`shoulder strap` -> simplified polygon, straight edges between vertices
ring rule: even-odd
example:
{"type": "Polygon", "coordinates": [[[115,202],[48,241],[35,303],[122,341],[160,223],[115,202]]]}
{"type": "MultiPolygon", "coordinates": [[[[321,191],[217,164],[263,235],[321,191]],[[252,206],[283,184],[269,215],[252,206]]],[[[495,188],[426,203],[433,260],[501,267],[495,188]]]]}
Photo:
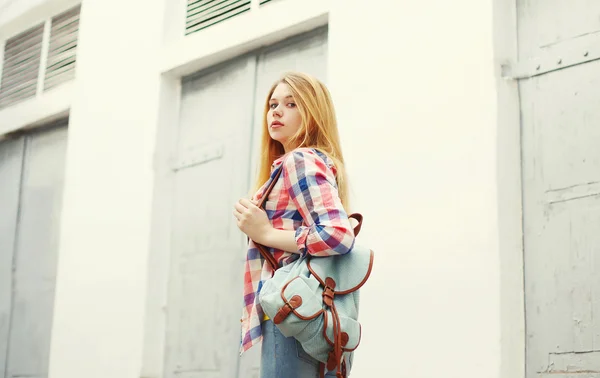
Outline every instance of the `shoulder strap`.
{"type": "MultiPolygon", "coordinates": [[[[256,205],[260,208],[263,208],[264,203],[267,199],[272,190],[279,178],[283,170],[283,163],[278,169],[277,173],[276,173],[267,189],[265,191],[258,204],[256,205]]],[[[263,257],[270,265],[274,271],[278,269],[278,264],[273,255],[267,251],[265,247],[255,242],[256,246],[263,257]]]]}

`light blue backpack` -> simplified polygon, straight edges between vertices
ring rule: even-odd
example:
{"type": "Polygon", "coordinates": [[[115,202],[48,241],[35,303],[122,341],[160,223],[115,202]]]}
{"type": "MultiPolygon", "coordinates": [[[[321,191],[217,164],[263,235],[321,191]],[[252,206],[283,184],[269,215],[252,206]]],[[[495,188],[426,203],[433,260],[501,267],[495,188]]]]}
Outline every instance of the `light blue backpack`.
{"type": "MultiPolygon", "coordinates": [[[[260,292],[259,300],[264,311],[279,329],[284,336],[296,338],[306,352],[321,363],[320,369],[322,377],[326,366],[328,371],[336,370],[337,378],[347,377],[347,359],[358,346],[361,338],[361,326],[358,321],[359,299],[359,289],[367,280],[371,272],[374,255],[372,251],[355,243],[353,249],[345,255],[326,257],[313,257],[307,255],[286,266],[279,268],[272,255],[263,246],[257,245],[264,258],[276,270],[274,276],[265,282],[260,292]]],[[[261,207],[281,173],[281,168],[257,206],[261,207]]],[[[359,221],[354,230],[356,236],[362,224],[362,217],[359,213],[348,216],[359,221]]]]}

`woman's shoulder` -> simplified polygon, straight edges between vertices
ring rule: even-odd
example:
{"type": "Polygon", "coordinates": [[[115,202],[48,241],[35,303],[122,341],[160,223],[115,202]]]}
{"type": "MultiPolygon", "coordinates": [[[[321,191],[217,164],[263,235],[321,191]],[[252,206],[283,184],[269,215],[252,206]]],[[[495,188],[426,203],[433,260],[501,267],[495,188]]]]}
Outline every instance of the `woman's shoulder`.
{"type": "Polygon", "coordinates": [[[288,166],[296,166],[300,164],[317,165],[324,165],[335,173],[336,171],[335,165],[333,161],[327,154],[320,150],[316,148],[312,147],[301,147],[293,150],[286,154],[284,161],[284,164],[288,166]]]}

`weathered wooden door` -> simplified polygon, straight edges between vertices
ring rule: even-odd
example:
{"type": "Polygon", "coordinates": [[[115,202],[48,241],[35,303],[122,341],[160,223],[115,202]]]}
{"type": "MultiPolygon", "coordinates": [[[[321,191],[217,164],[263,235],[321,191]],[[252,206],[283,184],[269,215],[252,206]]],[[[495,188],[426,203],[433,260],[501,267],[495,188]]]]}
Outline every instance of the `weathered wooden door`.
{"type": "Polygon", "coordinates": [[[29,377],[34,378],[47,377],[48,369],[56,273],[59,228],[62,198],[67,132],[65,121],[44,130],[0,142],[0,377],[9,378],[29,377]]]}
{"type": "Polygon", "coordinates": [[[243,269],[246,250],[246,239],[236,226],[232,205],[249,192],[254,151],[258,141],[253,130],[259,128],[261,114],[269,85],[284,71],[297,69],[323,76],[326,64],[326,30],[316,32],[243,57],[185,79],[182,84],[182,97],[174,171],[171,243],[171,261],[168,297],[165,361],[165,378],[207,378],[258,377],[260,348],[254,348],[239,359],[243,269]]]}
{"type": "Polygon", "coordinates": [[[518,24],[519,64],[515,72],[521,78],[519,82],[522,122],[522,142],[526,336],[526,369],[528,378],[600,378],[600,59],[600,2],[591,0],[518,0],[518,24]]]}

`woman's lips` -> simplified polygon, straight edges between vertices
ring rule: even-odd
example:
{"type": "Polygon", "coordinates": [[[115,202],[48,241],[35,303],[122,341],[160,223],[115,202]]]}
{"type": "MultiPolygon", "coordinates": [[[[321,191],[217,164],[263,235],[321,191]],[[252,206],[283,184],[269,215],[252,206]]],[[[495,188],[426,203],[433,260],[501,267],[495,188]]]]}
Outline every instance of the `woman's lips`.
{"type": "Polygon", "coordinates": [[[276,121],[272,123],[271,126],[273,129],[285,126],[280,122],[276,121]]]}

